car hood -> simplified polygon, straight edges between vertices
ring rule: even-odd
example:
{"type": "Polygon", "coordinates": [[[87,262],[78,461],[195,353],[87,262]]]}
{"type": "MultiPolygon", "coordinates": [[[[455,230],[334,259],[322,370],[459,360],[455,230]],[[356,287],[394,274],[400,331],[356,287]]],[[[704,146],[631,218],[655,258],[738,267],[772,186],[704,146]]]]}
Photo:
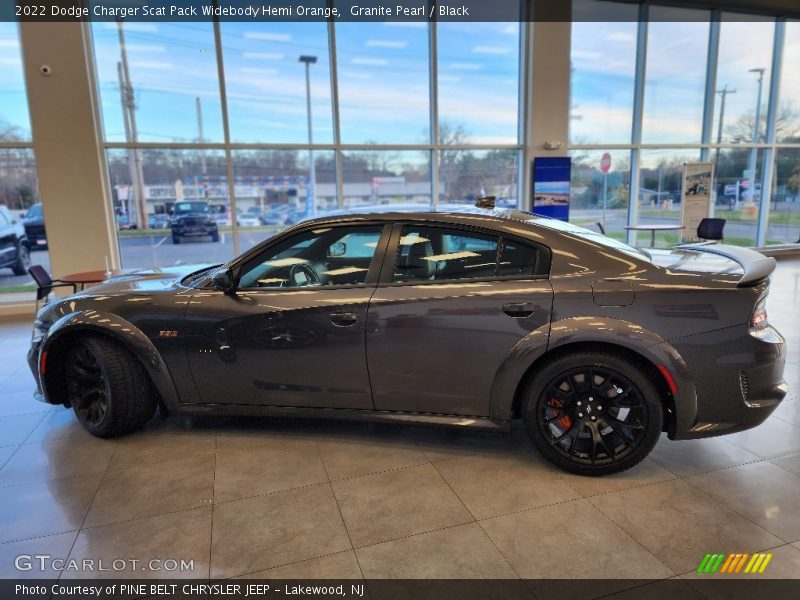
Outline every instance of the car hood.
{"type": "Polygon", "coordinates": [[[98,295],[116,295],[124,293],[141,292],[155,292],[175,289],[179,282],[188,275],[212,265],[202,264],[193,264],[140,270],[115,276],[99,284],[85,290],[85,294],[98,295]]]}

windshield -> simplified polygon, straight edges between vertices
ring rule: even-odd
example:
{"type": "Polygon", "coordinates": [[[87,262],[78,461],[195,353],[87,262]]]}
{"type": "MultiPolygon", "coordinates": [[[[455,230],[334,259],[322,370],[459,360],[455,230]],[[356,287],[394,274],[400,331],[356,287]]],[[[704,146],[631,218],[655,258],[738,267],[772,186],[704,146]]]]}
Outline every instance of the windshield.
{"type": "Polygon", "coordinates": [[[174,208],[175,214],[188,213],[209,213],[209,206],[204,202],[180,202],[175,204],[174,208]]]}
{"type": "Polygon", "coordinates": [[[42,205],[40,204],[33,204],[29,209],[27,213],[26,218],[30,219],[35,218],[40,218],[43,216],[42,205]]]}

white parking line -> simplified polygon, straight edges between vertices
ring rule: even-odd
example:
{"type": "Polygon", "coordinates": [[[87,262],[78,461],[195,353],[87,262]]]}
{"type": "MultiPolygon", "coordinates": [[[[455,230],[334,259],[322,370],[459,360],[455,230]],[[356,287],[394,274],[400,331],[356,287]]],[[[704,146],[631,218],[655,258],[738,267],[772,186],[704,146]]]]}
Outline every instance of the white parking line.
{"type": "Polygon", "coordinates": [[[167,236],[165,236],[157,243],[156,243],[154,247],[158,247],[162,244],[167,240],[167,236]]]}

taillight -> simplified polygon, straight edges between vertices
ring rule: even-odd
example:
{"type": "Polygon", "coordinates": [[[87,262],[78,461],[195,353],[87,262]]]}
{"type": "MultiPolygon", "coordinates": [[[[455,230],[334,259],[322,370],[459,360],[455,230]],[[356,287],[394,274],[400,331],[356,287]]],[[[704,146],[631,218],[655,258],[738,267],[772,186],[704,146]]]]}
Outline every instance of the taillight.
{"type": "Polygon", "coordinates": [[[755,306],[751,318],[750,326],[756,328],[762,328],[768,326],[768,321],[766,307],[766,296],[760,299],[755,306]]]}

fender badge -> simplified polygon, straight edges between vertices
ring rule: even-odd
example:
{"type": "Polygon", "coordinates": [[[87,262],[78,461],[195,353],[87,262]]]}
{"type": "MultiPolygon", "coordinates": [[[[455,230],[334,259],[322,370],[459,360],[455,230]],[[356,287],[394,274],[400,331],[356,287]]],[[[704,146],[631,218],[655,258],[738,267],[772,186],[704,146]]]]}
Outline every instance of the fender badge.
{"type": "Polygon", "coordinates": [[[178,331],[174,330],[162,330],[160,331],[159,332],[159,337],[177,337],[178,335],[178,331]]]}

